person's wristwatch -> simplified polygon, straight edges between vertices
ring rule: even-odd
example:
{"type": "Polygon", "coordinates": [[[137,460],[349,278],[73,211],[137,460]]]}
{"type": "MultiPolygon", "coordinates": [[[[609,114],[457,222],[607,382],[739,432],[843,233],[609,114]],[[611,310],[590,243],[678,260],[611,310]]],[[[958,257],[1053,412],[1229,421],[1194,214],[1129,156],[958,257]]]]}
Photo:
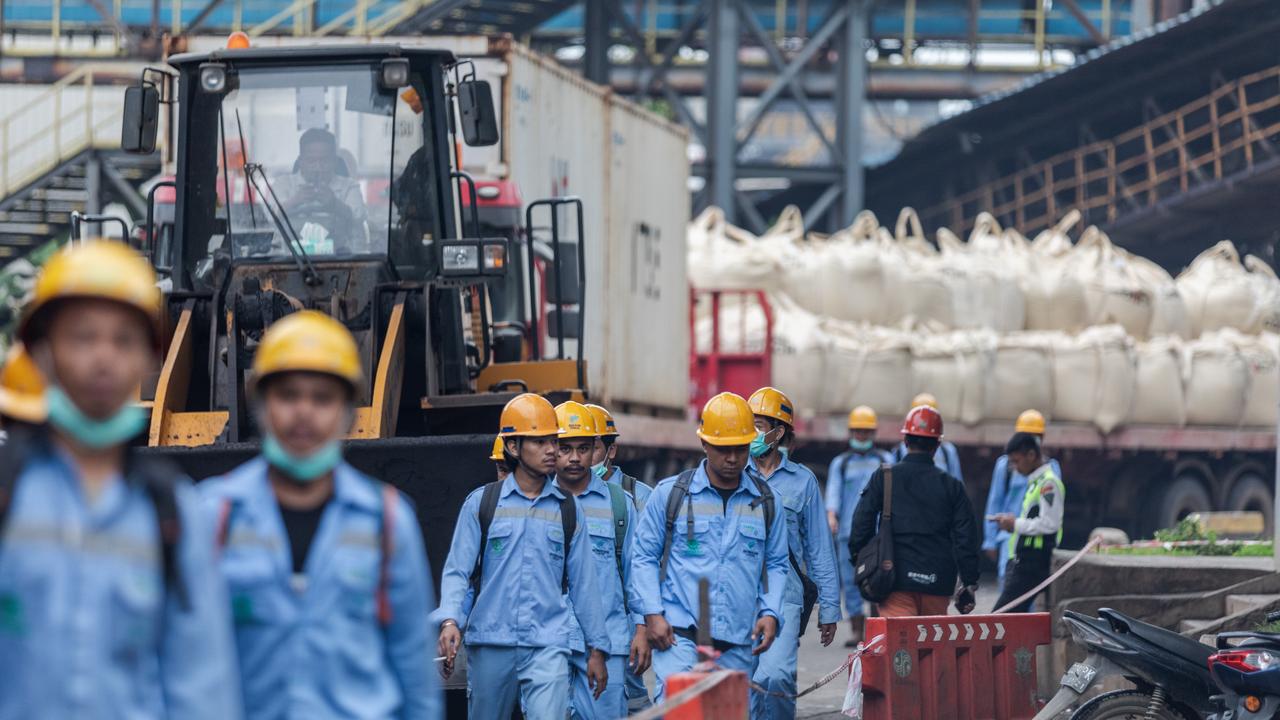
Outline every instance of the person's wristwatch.
{"type": "Polygon", "coordinates": [[[450,618],[451,619],[446,619],[442,621],[440,626],[442,630],[448,625],[452,625],[455,627],[459,627],[456,621],[450,618]]]}

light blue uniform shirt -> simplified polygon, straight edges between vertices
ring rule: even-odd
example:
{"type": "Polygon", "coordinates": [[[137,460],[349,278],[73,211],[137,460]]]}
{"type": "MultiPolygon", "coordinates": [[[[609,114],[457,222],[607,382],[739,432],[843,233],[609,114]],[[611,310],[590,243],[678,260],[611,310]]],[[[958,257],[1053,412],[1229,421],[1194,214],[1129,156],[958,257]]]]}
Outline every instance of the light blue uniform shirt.
{"type": "MultiPolygon", "coordinates": [[[[608,648],[599,648],[613,655],[628,655],[636,625],[644,622],[642,616],[632,615],[626,611],[625,588],[630,576],[631,548],[636,518],[632,496],[626,492],[627,525],[623,541],[622,567],[625,577],[620,578],[615,549],[615,524],[613,516],[610,493],[604,481],[592,474],[584,492],[575,498],[585,517],[590,544],[591,564],[596,576],[599,603],[604,613],[609,640],[608,648]]],[[[575,617],[570,616],[573,650],[582,651],[582,632],[575,617]]],[[[564,491],[557,482],[556,487],[564,491]]]]}
{"type": "MultiPolygon", "coordinates": [[[[839,604],[840,594],[839,577],[837,573],[835,549],[827,523],[823,499],[815,475],[806,467],[792,461],[784,455],[781,464],[767,480],[780,507],[785,510],[789,551],[804,572],[818,586],[818,623],[837,623],[841,617],[839,604]]],[[[800,605],[803,601],[803,586],[798,575],[788,562],[788,577],[784,601],[800,605]]],[[[763,477],[753,457],[748,464],[748,473],[757,478],[763,477]]]]}
{"type": "Polygon", "coordinates": [[[513,473],[503,481],[500,498],[489,530],[478,599],[472,597],[470,581],[480,547],[479,508],[483,487],[472,492],[462,506],[442,576],[441,605],[434,617],[437,622],[452,618],[458,623],[467,644],[575,649],[570,639],[571,614],[575,615],[589,646],[603,651],[611,646],[590,557],[591,551],[582,504],[575,502],[577,520],[575,532],[568,545],[568,599],[561,590],[565,563],[565,542],[560,512],[561,491],[549,479],[534,500],[520,492],[513,473]]]}
{"type": "MultiPolygon", "coordinates": [[[[638,509],[642,511],[653,492],[653,487],[638,479],[637,478],[634,488],[634,497],[638,509]]],[[[623,472],[615,465],[611,470],[610,474],[606,478],[607,482],[621,484],[623,472]]]]}
{"type": "Polygon", "coordinates": [[[632,559],[631,608],[642,615],[664,614],[667,621],[676,629],[698,626],[698,581],[703,577],[710,579],[711,634],[714,639],[737,645],[749,645],[756,620],[764,615],[780,618],[783,595],[790,569],[787,553],[787,528],[782,507],[775,514],[773,525],[766,532],[763,506],[755,480],[743,471],[739,486],[726,506],[707,478],[705,459],[691,479],[688,498],[682,502],[673,527],[673,535],[665,583],[659,581],[659,569],[666,532],[666,503],[677,478],[667,478],[659,483],[642,513],[634,540],[632,559]],[[693,512],[693,534],[689,535],[687,515],[691,497],[693,512]],[[767,590],[762,580],[762,570],[767,572],[767,590]]]}
{"type": "Polygon", "coordinates": [[[838,538],[845,542],[850,536],[853,513],[862,492],[874,471],[883,464],[892,462],[887,452],[872,448],[865,452],[850,450],[838,455],[829,466],[825,497],[827,510],[837,514],[839,522],[838,538]]]}
{"type": "MultiPolygon", "coordinates": [[[[935,452],[934,463],[937,468],[951,475],[962,483],[964,482],[957,449],[953,443],[943,440],[935,452]]],[[[900,443],[895,449],[893,455],[894,462],[902,462],[907,454],[905,443],[900,443]]]]}
{"type": "Polygon", "coordinates": [[[164,585],[161,544],[153,504],[144,489],[118,479],[107,482],[95,500],[86,499],[71,460],[38,440],[16,484],[0,549],[0,718],[11,720],[38,718],[235,719],[242,715],[225,588],[212,558],[212,529],[205,523],[195,491],[183,480],[175,489],[182,530],[176,557],[190,606],[183,608],[176,593],[164,585]]]}
{"type": "Polygon", "coordinates": [[[398,493],[391,517],[392,550],[386,577],[391,620],[385,627],[378,618],[377,603],[384,512],[382,486],[344,462],[334,470],[334,494],[324,510],[304,563],[304,578],[294,579],[290,546],[278,504],[268,479],[266,461],[259,456],[222,477],[200,484],[209,517],[218,522],[230,501],[220,564],[229,586],[247,718],[269,720],[292,718],[395,718],[399,720],[434,720],[443,714],[434,666],[434,634],[429,628],[428,614],[434,607],[434,592],[419,526],[412,505],[398,493]]]}
{"type": "MultiPolygon", "coordinates": [[[[997,460],[994,467],[985,512],[987,516],[1004,513],[1021,516],[1023,501],[1029,479],[1016,471],[1010,471],[1007,455],[1001,455],[997,460]]],[[[1011,536],[1010,532],[1000,530],[994,521],[985,521],[983,550],[997,549],[1011,536]]],[[[1057,459],[1050,459],[1048,462],[1057,478],[1062,478],[1062,473],[1057,459]]]]}

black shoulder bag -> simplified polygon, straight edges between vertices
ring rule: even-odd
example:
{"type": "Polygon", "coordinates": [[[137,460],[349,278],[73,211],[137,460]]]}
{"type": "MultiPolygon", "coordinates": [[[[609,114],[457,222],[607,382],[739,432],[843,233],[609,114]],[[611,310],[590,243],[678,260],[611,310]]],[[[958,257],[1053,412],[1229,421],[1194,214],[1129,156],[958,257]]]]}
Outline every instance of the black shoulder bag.
{"type": "Polygon", "coordinates": [[[878,603],[884,601],[893,591],[896,578],[894,563],[894,551],[891,521],[892,513],[892,469],[886,465],[882,467],[884,496],[878,531],[869,543],[858,552],[855,564],[855,580],[860,593],[865,600],[878,603]]]}

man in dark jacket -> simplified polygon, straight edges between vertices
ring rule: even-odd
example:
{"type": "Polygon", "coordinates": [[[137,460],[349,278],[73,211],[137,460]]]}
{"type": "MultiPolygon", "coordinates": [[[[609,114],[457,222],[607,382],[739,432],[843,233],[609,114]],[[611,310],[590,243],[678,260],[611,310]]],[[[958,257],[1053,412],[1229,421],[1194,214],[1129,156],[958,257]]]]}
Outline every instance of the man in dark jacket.
{"type": "MultiPolygon", "coordinates": [[[[971,504],[960,481],[934,466],[933,457],[942,436],[943,420],[936,410],[927,406],[917,406],[909,413],[902,428],[907,454],[892,470],[892,528],[895,566],[894,591],[878,607],[880,614],[887,617],[947,614],[947,601],[954,595],[957,610],[965,614],[973,610],[979,574],[980,539],[971,504]],[[957,590],[957,574],[962,582],[957,590]]],[[[883,504],[884,490],[884,470],[877,470],[870,479],[855,509],[849,546],[852,558],[875,537],[883,504]]]]}

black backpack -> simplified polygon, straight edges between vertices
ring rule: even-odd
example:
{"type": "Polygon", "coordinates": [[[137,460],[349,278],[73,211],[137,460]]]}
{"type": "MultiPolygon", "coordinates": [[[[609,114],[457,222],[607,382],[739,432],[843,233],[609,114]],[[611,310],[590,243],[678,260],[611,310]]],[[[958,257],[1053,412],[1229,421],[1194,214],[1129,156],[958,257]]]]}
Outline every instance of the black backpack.
{"type": "MultiPolygon", "coordinates": [[[[481,498],[478,514],[480,529],[480,542],[475,565],[470,580],[474,593],[473,601],[479,598],[483,561],[488,542],[489,530],[493,520],[501,493],[503,481],[494,481],[485,485],[481,498]]],[[[560,511],[564,544],[562,579],[562,593],[568,593],[568,560],[570,543],[577,527],[576,506],[573,497],[566,493],[560,501],[560,511]]]]}
{"type": "MultiPolygon", "coordinates": [[[[182,532],[175,492],[175,478],[184,474],[168,461],[140,455],[135,449],[129,449],[126,456],[124,476],[127,482],[142,487],[153,505],[157,521],[163,576],[166,589],[174,593],[183,609],[189,609],[189,601],[177,558],[177,548],[182,532]]],[[[0,449],[0,540],[2,540],[18,479],[28,460],[33,444],[48,444],[47,430],[42,427],[15,427],[10,430],[8,440],[0,449]]]]}

